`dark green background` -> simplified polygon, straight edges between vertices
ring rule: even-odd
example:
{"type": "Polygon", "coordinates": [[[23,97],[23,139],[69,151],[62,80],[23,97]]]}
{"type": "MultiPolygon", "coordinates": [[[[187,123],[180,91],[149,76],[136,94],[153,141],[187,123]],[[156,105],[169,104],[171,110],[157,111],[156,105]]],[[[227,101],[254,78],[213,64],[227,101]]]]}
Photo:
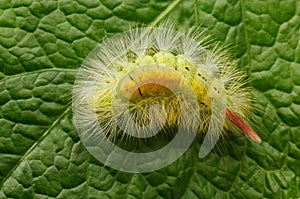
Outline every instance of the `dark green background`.
{"type": "Polygon", "coordinates": [[[0,0],[0,189],[0,198],[193,198],[296,198],[300,196],[300,46],[299,40],[300,14],[300,2],[296,0],[194,0],[178,1],[155,0],[75,0],[0,0]],[[117,171],[104,166],[92,157],[86,150],[80,141],[75,131],[71,120],[70,93],[76,72],[84,58],[103,38],[128,29],[129,25],[150,24],[165,16],[182,26],[187,27],[198,24],[216,39],[232,46],[232,52],[238,59],[241,69],[247,71],[250,78],[254,98],[260,111],[257,115],[259,134],[264,142],[260,144],[250,144],[246,142],[231,143],[224,149],[223,156],[212,153],[202,160],[197,157],[198,147],[193,145],[184,156],[166,168],[146,174],[130,174],[117,171]]]}

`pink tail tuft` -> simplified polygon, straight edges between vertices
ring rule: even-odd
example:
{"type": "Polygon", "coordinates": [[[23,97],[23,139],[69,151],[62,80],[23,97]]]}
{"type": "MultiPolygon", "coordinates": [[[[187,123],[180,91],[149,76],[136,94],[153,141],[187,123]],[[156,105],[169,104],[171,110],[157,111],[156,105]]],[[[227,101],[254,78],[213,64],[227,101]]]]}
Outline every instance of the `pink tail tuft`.
{"type": "Polygon", "coordinates": [[[260,138],[250,126],[236,113],[228,108],[226,110],[226,117],[235,125],[242,131],[250,138],[256,142],[261,142],[261,140],[260,138]]]}

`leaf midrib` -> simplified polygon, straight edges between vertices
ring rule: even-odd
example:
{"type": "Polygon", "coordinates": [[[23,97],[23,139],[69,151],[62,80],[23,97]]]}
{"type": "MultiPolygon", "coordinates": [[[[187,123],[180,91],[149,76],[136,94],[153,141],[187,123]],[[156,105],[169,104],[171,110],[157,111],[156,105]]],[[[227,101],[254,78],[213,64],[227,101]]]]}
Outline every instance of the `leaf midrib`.
{"type": "Polygon", "coordinates": [[[78,69],[71,69],[55,68],[50,68],[48,69],[44,69],[21,73],[12,75],[8,75],[1,79],[0,78],[0,82],[3,82],[9,79],[18,78],[16,77],[21,77],[33,74],[38,74],[46,72],[73,72],[77,73],[78,71],[78,69]]]}

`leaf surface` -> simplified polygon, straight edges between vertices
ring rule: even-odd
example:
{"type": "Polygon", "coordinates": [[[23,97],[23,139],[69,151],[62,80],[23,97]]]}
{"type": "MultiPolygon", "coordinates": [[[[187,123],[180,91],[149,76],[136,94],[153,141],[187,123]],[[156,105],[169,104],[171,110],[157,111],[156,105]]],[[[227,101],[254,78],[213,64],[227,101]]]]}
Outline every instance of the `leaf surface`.
{"type": "Polygon", "coordinates": [[[1,0],[0,6],[0,198],[296,198],[300,196],[300,50],[299,34],[300,22],[300,2],[291,0],[278,1],[274,0],[263,1],[255,0],[179,0],[175,1],[153,0],[146,1],[130,0],[103,1],[93,0],[14,0],[1,0]],[[81,142],[73,126],[70,99],[70,94],[77,70],[88,53],[105,37],[123,31],[136,24],[150,24],[165,16],[182,26],[190,27],[198,24],[217,40],[233,46],[232,51],[238,59],[241,70],[247,71],[251,80],[252,92],[256,101],[255,106],[261,110],[257,115],[259,134],[263,140],[262,144],[232,143],[223,149],[222,154],[211,153],[202,160],[197,157],[199,147],[196,143],[179,159],[167,167],[157,171],[143,174],[133,174],[120,172],[105,166],[91,156],[81,142]]]}

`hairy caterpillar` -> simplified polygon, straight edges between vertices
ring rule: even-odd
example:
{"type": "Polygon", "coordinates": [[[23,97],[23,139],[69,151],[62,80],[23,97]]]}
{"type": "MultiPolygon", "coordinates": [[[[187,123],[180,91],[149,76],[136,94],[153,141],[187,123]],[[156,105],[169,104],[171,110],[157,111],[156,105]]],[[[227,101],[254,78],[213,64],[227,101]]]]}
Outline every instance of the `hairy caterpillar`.
{"type": "Polygon", "coordinates": [[[131,136],[142,138],[150,137],[159,132],[167,132],[171,128],[183,128],[186,133],[202,134],[206,132],[210,140],[217,140],[218,136],[235,126],[256,142],[261,142],[260,138],[244,120],[250,110],[249,90],[244,87],[244,74],[237,70],[235,61],[231,59],[219,44],[211,42],[194,28],[187,31],[180,31],[171,26],[162,26],[160,27],[147,27],[135,29],[116,35],[104,41],[91,53],[83,64],[78,74],[73,91],[73,108],[75,124],[82,138],[88,138],[96,143],[101,141],[103,134],[111,139],[115,139],[120,134],[127,138],[131,136]]]}

